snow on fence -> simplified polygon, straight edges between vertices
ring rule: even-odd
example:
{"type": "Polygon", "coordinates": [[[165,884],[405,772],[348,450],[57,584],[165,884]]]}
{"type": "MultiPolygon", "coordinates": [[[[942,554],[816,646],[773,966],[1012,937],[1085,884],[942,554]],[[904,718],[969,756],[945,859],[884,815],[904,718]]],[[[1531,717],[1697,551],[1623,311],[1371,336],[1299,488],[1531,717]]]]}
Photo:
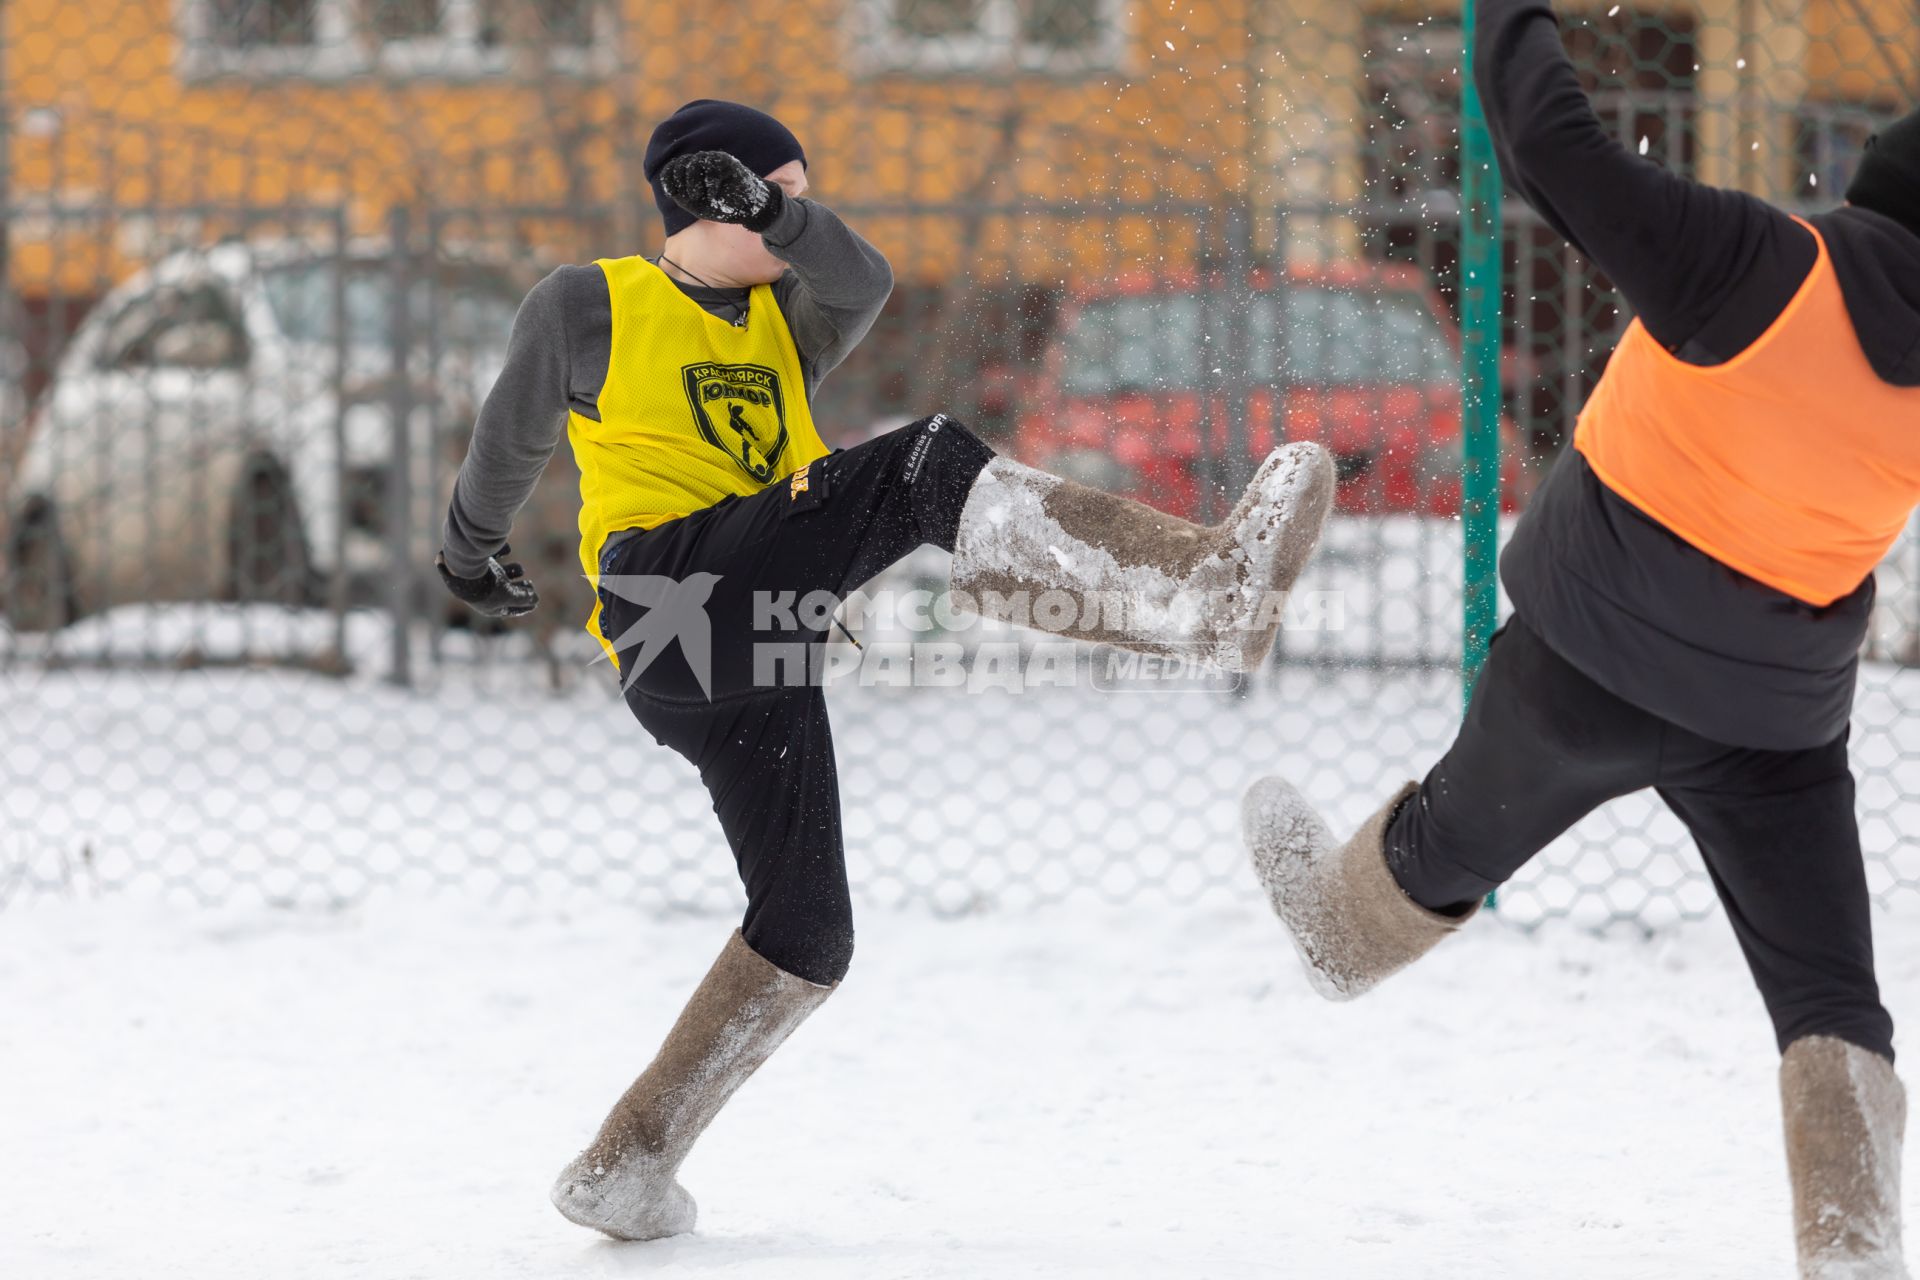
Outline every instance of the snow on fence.
{"type": "MultiPolygon", "coordinates": [[[[39,640],[16,636],[0,678],[0,908],[37,896],[130,893],[198,903],[342,904],[393,893],[450,891],[496,898],[584,895],[661,909],[730,910],[741,901],[730,858],[694,772],[635,725],[583,632],[539,648],[524,635],[489,637],[416,626],[414,687],[390,682],[387,617],[370,609],[347,616],[347,674],[239,660],[276,642],[297,647],[328,623],[301,612],[227,606],[124,609],[39,640]]],[[[1457,525],[1450,520],[1339,519],[1299,592],[1323,602],[1262,677],[1240,692],[1103,686],[1097,653],[1040,678],[982,657],[997,649],[1030,652],[1047,638],[992,630],[917,637],[961,649],[960,678],[913,682],[873,676],[874,662],[841,642],[843,673],[830,687],[852,874],[862,901],[954,913],[1083,899],[1197,902],[1256,896],[1237,833],[1238,795],[1253,778],[1272,771],[1295,777],[1339,825],[1357,823],[1401,780],[1422,775],[1449,742],[1459,714],[1457,525]]],[[[1554,918],[1652,927],[1713,912],[1712,890],[1680,827],[1650,795],[1610,804],[1557,842],[1502,895],[1501,915],[1524,925],[1554,918]]],[[[1920,855],[1901,836],[1920,827],[1920,732],[1905,713],[1920,697],[1920,672],[1874,661],[1864,668],[1853,748],[1873,890],[1884,901],[1920,889],[1920,855]]],[[[902,593],[943,579],[943,557],[933,552],[905,563],[873,587],[902,593]]]]}

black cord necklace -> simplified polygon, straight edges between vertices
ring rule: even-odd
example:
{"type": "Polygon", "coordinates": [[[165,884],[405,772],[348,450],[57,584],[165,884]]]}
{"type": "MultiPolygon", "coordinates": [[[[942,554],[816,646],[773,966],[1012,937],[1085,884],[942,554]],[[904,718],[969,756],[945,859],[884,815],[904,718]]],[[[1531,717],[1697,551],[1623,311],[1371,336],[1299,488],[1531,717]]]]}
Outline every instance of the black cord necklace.
{"type": "MultiPolygon", "coordinates": [[[[696,274],[669,259],[662,253],[654,260],[656,265],[665,268],[669,267],[682,275],[687,277],[695,284],[711,290],[723,291],[726,287],[713,284],[696,274]]],[[[717,300],[734,311],[730,322],[737,327],[745,326],[749,305],[723,298],[717,300]]]]}

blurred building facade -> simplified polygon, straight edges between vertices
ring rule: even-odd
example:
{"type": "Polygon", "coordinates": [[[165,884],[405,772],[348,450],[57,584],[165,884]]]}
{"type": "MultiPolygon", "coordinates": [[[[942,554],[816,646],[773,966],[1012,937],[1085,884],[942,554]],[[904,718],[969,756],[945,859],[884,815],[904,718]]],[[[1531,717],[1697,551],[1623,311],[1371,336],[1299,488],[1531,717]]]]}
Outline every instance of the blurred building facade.
{"type": "MultiPolygon", "coordinates": [[[[785,117],[808,144],[823,198],[887,210],[869,224],[912,280],[951,278],[959,250],[999,252],[1033,278],[1149,255],[1145,238],[1027,237],[965,225],[978,208],[1032,203],[1250,202],[1268,223],[1288,206],[1376,207],[1443,190],[1458,89],[1458,5],[1332,0],[1215,0],[1200,4],[1073,0],[733,0],[696,6],[605,0],[12,0],[4,14],[11,283],[25,295],[86,290],[102,264],[62,258],[35,209],[116,210],[123,225],[105,250],[123,270],[147,257],[150,237],[184,234],[164,220],[196,205],[347,201],[357,227],[375,231],[396,201],[564,203],[608,208],[614,241],[644,242],[652,229],[638,163],[650,124],[690,97],[730,95],[785,117]],[[1408,171],[1425,166],[1432,184],[1421,190],[1408,171]]],[[[1661,155],[1709,179],[1776,197],[1802,193],[1809,175],[1843,173],[1868,119],[1900,105],[1920,74],[1907,0],[1699,0],[1685,5],[1561,5],[1569,39],[1603,105],[1661,155]]],[[[1297,255],[1359,243],[1364,218],[1329,235],[1294,234],[1297,255]]]]}

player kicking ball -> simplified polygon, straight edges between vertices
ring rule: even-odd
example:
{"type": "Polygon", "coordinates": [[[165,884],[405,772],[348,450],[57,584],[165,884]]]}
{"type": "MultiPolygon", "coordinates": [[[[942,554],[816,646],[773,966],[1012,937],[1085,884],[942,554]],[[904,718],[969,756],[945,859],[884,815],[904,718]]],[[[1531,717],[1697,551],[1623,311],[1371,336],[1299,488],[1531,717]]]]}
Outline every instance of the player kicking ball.
{"type": "Polygon", "coordinates": [[[1841,208],[1801,221],[1747,195],[1690,183],[1630,154],[1601,129],[1563,49],[1552,10],[1539,0],[1482,0],[1474,61],[1507,178],[1547,221],[1621,286],[1636,316],[1583,412],[1574,438],[1524,514],[1500,567],[1516,612],[1495,638],[1458,738],[1422,784],[1404,787],[1343,843],[1287,783],[1268,778],[1248,792],[1242,817],[1256,868],[1320,991],[1336,1000],[1359,996],[1460,928],[1483,897],[1583,815],[1607,800],[1652,786],[1693,834],[1774,1024],[1800,1274],[1821,1280],[1905,1278],[1898,1193],[1905,1101],[1873,966],[1870,913],[1846,745],[1857,666],[1874,592],[1873,571],[1920,499],[1920,111],[1891,126],[1865,154],[1841,208]]]}
{"type": "Polygon", "coordinates": [[[953,552],[952,582],[990,616],[1014,622],[1043,593],[1066,593],[1063,634],[1252,671],[1269,651],[1280,619],[1276,605],[1311,553],[1333,501],[1334,466],[1318,445],[1294,444],[1269,456],[1225,522],[1205,528],[999,457],[961,423],[936,414],[857,447],[829,454],[808,410],[814,388],[870,328],[891,288],[886,260],[822,205],[806,199],[805,153],[780,122],[736,103],[693,102],[660,125],[644,162],[668,231],[663,254],[562,268],[533,289],[516,319],[505,368],[483,407],[451,502],[439,569],[451,591],[488,616],[524,614],[537,598],[519,566],[499,561],[512,522],[566,426],[581,473],[581,561],[599,596],[588,627],[618,664],[627,703],[645,731],[698,768],[746,889],[747,912],[655,1056],[553,1188],[552,1201],[568,1219],[621,1239],[648,1240],[692,1230],[696,1204],[675,1176],[695,1141],[736,1090],[833,991],[848,970],[855,942],[832,741],[817,667],[828,619],[791,606],[817,592],[838,600],[921,544],[953,552]]]}

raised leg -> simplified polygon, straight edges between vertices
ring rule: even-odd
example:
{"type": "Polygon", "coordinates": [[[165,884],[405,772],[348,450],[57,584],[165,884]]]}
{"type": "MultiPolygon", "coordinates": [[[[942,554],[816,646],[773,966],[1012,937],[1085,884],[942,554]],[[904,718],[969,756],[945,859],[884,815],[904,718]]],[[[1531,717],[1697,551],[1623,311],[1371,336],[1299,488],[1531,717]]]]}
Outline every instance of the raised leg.
{"type": "Polygon", "coordinates": [[[1336,1000],[1356,997],[1423,955],[1460,926],[1487,890],[1502,882],[1557,835],[1603,801],[1650,785],[1658,779],[1663,723],[1601,689],[1555,654],[1516,617],[1496,636],[1459,737],[1421,785],[1403,788],[1343,843],[1295,788],[1277,777],[1255,783],[1243,802],[1243,832],[1258,875],[1320,992],[1336,1000]]]}
{"type": "Polygon", "coordinates": [[[1044,595],[1071,607],[1048,610],[1054,626],[1073,638],[1216,664],[1229,671],[1252,671],[1267,657],[1282,619],[1281,603],[1315,548],[1333,503],[1336,477],[1330,455],[1317,444],[1288,445],[1269,456],[1225,522],[1208,528],[1000,457],[987,464],[968,498],[954,543],[953,584],[983,616],[1024,623],[1044,595]]]}

